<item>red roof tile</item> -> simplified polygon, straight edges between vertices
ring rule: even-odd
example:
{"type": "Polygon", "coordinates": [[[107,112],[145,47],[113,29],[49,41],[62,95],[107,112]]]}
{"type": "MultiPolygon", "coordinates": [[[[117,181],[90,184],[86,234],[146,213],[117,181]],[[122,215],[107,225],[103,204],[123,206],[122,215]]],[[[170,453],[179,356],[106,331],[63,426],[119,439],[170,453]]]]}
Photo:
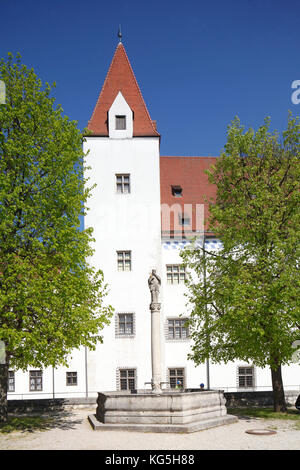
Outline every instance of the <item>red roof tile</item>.
{"type": "Polygon", "coordinates": [[[88,124],[88,129],[92,131],[93,135],[108,136],[108,127],[107,122],[109,110],[119,91],[121,92],[129,106],[132,110],[134,114],[133,127],[133,136],[160,136],[156,129],[156,123],[151,119],[144,101],[139,87],[132,69],[123,44],[119,43],[117,47],[101,91],[91,118],[88,124]]]}
{"type": "MultiPolygon", "coordinates": [[[[216,196],[216,186],[208,182],[208,177],[205,172],[211,165],[215,163],[217,157],[180,157],[160,156],[160,175],[161,197],[161,204],[166,204],[171,207],[174,204],[179,204],[183,210],[185,205],[192,204],[192,231],[197,230],[195,213],[196,211],[196,204],[204,204],[204,219],[207,220],[209,213],[209,202],[211,198],[214,200],[216,196]],[[172,186],[180,186],[182,189],[182,197],[175,197],[172,193],[172,186]]],[[[162,233],[169,231],[169,222],[162,217],[162,233]]],[[[174,229],[174,219],[171,215],[170,227],[171,233],[174,229]]],[[[209,227],[206,221],[205,230],[209,227]]]]}

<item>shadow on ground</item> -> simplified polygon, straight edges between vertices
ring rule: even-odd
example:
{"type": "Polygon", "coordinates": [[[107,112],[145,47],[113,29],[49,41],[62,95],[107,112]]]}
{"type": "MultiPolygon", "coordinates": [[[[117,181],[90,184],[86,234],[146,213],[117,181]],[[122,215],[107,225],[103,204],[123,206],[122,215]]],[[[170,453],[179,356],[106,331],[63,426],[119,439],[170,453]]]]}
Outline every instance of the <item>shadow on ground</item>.
{"type": "Polygon", "coordinates": [[[45,413],[29,413],[9,414],[8,419],[6,423],[0,423],[0,433],[23,432],[33,432],[53,429],[58,428],[64,430],[74,429],[75,427],[83,422],[83,418],[75,417],[73,412],[64,410],[65,411],[56,411],[45,413]]]}

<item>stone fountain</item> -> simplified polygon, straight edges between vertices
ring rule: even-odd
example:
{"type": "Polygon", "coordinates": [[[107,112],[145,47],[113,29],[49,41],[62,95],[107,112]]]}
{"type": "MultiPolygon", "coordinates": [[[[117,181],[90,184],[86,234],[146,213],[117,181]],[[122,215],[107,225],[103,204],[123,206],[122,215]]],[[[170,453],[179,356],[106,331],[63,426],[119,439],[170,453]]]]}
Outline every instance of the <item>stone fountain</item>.
{"type": "Polygon", "coordinates": [[[152,270],[148,283],[151,295],[150,311],[151,315],[151,334],[152,390],[140,390],[108,392],[98,392],[96,415],[88,415],[89,421],[94,430],[119,430],[151,432],[189,433],[225,424],[229,424],[237,421],[236,417],[227,414],[223,392],[219,390],[184,389],[174,390],[162,390],[162,384],[160,338],[160,308],[159,297],[161,281],[155,270],[152,270]]]}

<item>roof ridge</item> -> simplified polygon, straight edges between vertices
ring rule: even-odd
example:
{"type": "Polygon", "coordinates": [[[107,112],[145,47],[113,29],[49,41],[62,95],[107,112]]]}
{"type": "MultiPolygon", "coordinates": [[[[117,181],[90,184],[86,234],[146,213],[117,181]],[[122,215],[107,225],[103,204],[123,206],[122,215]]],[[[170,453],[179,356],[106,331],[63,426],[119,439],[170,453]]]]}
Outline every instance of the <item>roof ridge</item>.
{"type": "Polygon", "coordinates": [[[150,121],[153,129],[156,134],[159,135],[160,135],[154,127],[153,123],[152,121],[148,110],[142,94],[136,78],[130,62],[126,52],[125,48],[122,43],[119,43],[118,46],[121,45],[122,45],[125,55],[125,57],[128,63],[130,69],[133,75],[134,80],[138,91],[141,99],[145,108],[145,110],[150,121]]]}
{"type": "Polygon", "coordinates": [[[110,75],[112,67],[118,48],[121,43],[118,43],[118,44],[115,50],[113,57],[111,61],[104,81],[99,95],[95,106],[91,117],[89,121],[88,120],[89,124],[91,122],[93,118],[97,107],[103,93],[104,88],[106,83],[108,80],[108,76],[110,75]]]}

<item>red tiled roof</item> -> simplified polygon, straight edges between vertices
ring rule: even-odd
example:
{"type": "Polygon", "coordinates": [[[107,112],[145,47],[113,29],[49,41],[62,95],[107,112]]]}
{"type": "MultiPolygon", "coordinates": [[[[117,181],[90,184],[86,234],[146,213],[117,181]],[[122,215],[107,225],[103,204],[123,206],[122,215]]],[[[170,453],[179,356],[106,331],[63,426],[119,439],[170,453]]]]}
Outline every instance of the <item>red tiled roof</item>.
{"type": "Polygon", "coordinates": [[[107,127],[108,112],[119,91],[121,92],[129,106],[132,110],[134,114],[133,127],[133,136],[157,136],[161,135],[157,132],[155,121],[152,121],[149,114],[125,50],[123,44],[119,43],[117,47],[101,91],[91,118],[88,124],[88,129],[92,131],[93,135],[108,136],[108,125],[107,127]]]}
{"type": "MultiPolygon", "coordinates": [[[[196,204],[204,204],[204,219],[207,220],[209,213],[209,206],[210,198],[216,199],[216,186],[208,182],[208,177],[204,170],[209,169],[211,165],[215,163],[217,157],[186,157],[178,156],[174,157],[168,156],[160,156],[160,175],[161,197],[161,204],[167,204],[171,206],[178,203],[183,209],[185,204],[192,204],[193,217],[192,218],[192,231],[196,230],[196,219],[195,215],[196,209],[196,204]],[[172,193],[172,186],[180,186],[182,189],[182,197],[175,197],[172,193]]],[[[168,222],[162,216],[162,233],[168,230],[168,222]]],[[[171,215],[170,227],[171,233],[174,229],[174,219],[171,215]]],[[[205,222],[205,231],[209,227],[205,222]]]]}

